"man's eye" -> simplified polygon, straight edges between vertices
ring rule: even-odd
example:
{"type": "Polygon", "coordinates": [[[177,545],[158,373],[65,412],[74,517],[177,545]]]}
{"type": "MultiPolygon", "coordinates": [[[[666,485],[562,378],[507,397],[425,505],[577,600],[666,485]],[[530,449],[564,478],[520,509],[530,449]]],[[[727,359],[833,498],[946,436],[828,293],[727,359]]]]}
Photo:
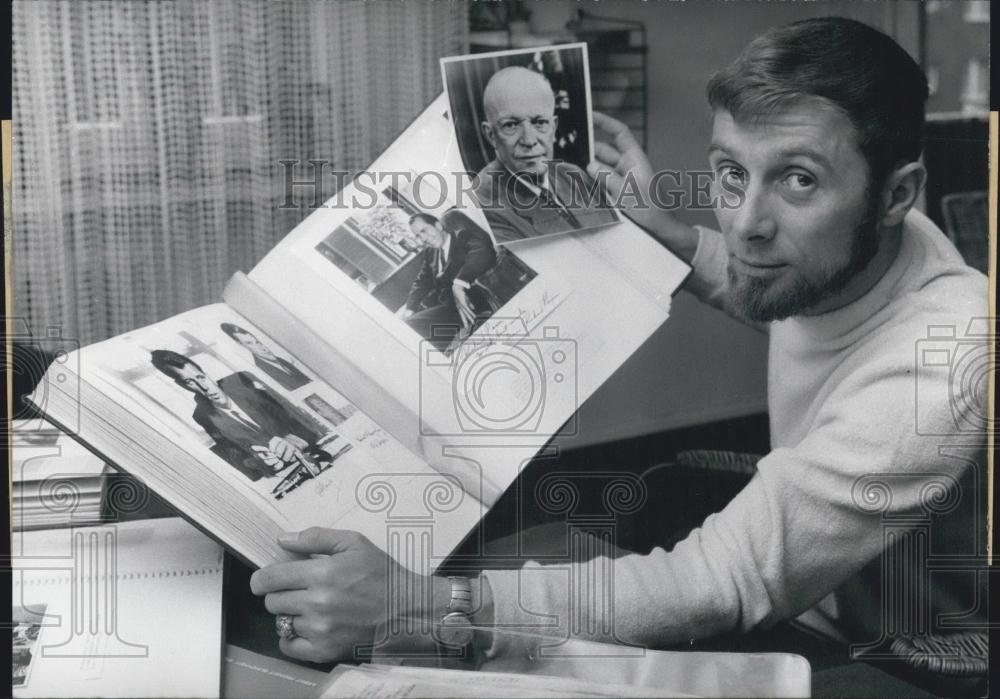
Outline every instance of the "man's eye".
{"type": "Polygon", "coordinates": [[[746,180],[746,172],[741,168],[731,165],[724,165],[719,168],[719,178],[725,183],[729,183],[741,185],[745,184],[746,180]]]}
{"type": "Polygon", "coordinates": [[[513,133],[518,129],[520,122],[515,120],[506,121],[500,122],[499,127],[501,131],[507,134],[513,133]]]}
{"type": "Polygon", "coordinates": [[[551,124],[551,120],[544,118],[533,118],[531,121],[532,126],[541,131],[547,131],[551,124]]]}
{"type": "Polygon", "coordinates": [[[787,176],[784,181],[787,186],[792,190],[798,192],[808,191],[815,186],[815,181],[811,176],[801,173],[792,173],[787,176]]]}

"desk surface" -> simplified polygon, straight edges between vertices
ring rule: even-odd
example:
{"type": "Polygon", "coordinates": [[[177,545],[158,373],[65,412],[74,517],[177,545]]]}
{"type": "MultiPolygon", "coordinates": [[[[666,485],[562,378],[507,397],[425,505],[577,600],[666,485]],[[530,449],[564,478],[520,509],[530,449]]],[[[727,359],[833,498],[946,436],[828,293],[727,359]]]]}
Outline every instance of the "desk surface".
{"type": "MultiPolygon", "coordinates": [[[[688,649],[702,651],[735,652],[770,652],[793,653],[806,657],[812,668],[812,697],[928,697],[935,696],[916,685],[870,663],[851,660],[845,647],[818,638],[791,624],[781,624],[765,632],[728,636],[694,644],[688,649]]],[[[249,590],[250,570],[234,560],[227,583],[226,642],[269,657],[288,659],[278,651],[272,616],[266,610],[261,599],[253,596],[249,590]]],[[[301,663],[305,667],[326,672],[333,668],[334,664],[301,663]]],[[[666,648],[663,650],[681,650],[685,648],[666,648]]]]}

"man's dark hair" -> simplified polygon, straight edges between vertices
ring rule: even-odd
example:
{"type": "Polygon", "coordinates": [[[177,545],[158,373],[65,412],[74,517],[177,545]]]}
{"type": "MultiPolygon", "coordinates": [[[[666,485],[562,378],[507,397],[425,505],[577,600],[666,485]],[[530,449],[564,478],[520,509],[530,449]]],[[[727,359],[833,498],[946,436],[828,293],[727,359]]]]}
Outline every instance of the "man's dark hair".
{"type": "Polygon", "coordinates": [[[227,322],[220,323],[220,328],[235,341],[240,342],[234,337],[238,334],[245,335],[249,335],[256,338],[251,332],[235,324],[227,322]]]}
{"type": "Polygon", "coordinates": [[[412,224],[415,220],[420,220],[430,225],[440,225],[439,219],[433,215],[421,212],[412,215],[409,220],[409,224],[412,224]]]}
{"type": "Polygon", "coordinates": [[[869,166],[871,187],[880,189],[889,173],[899,164],[918,160],[922,148],[926,101],[928,93],[926,76],[914,60],[890,37],[860,22],[837,16],[803,20],[772,29],[753,40],[733,63],[712,77],[707,88],[708,100],[713,109],[725,109],[737,122],[749,122],[785,108],[806,97],[820,97],[828,100],[846,113],[857,131],[860,149],[869,166]]]}
{"type": "Polygon", "coordinates": [[[177,371],[189,365],[193,366],[199,371],[203,372],[203,370],[196,362],[181,354],[173,351],[160,349],[151,351],[151,362],[155,368],[175,380],[177,380],[177,371]]]}

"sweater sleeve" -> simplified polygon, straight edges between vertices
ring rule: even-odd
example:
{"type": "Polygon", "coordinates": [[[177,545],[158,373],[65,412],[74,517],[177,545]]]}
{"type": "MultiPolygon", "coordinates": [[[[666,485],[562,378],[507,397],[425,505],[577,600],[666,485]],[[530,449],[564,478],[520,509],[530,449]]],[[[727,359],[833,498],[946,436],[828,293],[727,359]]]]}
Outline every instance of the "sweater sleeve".
{"type": "MultiPolygon", "coordinates": [[[[494,597],[495,622],[500,626],[556,637],[582,636],[593,640],[651,645],[683,642],[737,628],[745,631],[795,616],[818,602],[880,553],[884,547],[883,518],[954,505],[960,476],[970,467],[968,461],[941,459],[937,437],[922,437],[914,427],[914,382],[912,357],[904,353],[891,362],[873,362],[844,379],[812,421],[810,434],[794,448],[777,448],[759,462],[756,476],[722,511],[711,516],[669,552],[660,549],[613,559],[603,556],[561,568],[530,563],[521,571],[486,572],[494,597]]],[[[955,424],[949,409],[947,369],[919,377],[939,428],[955,424]]],[[[497,634],[490,655],[516,651],[519,644],[538,644],[530,639],[497,634]]]]}

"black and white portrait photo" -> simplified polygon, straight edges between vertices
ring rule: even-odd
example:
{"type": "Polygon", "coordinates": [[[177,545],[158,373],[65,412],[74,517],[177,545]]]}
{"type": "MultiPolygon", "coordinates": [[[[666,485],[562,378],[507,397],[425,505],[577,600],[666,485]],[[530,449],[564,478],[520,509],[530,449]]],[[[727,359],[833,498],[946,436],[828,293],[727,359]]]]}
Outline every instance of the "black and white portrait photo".
{"type": "Polygon", "coordinates": [[[240,371],[217,378],[211,376],[197,361],[172,350],[156,349],[151,352],[150,361],[155,368],[193,396],[194,406],[191,418],[213,441],[211,450],[249,480],[278,479],[271,493],[279,500],[307,480],[331,467],[335,459],[350,448],[314,419],[267,387],[250,371],[240,371]],[[337,451],[330,453],[329,446],[337,442],[337,451]]]}
{"type": "Polygon", "coordinates": [[[250,352],[256,367],[278,383],[285,391],[294,391],[309,383],[310,379],[298,368],[292,360],[278,356],[270,346],[259,339],[252,332],[234,323],[225,322],[219,326],[227,335],[250,352]]]}
{"type": "MultiPolygon", "coordinates": [[[[169,625],[146,615],[101,646],[80,636],[83,653],[148,646],[141,666],[123,655],[66,662],[120,683],[125,665],[142,667],[144,686],[127,696],[340,696],[985,697],[1000,685],[989,648],[997,630],[995,528],[999,108],[992,95],[991,4],[986,0],[172,0],[12,0],[11,115],[0,117],[9,254],[7,303],[12,551],[21,534],[51,529],[66,552],[7,562],[72,579],[81,526],[138,524],[157,535],[173,515],[190,521],[221,561],[213,596],[177,593],[169,625]],[[134,508],[114,502],[113,485],[144,486],[134,508]],[[68,457],[85,451],[87,468],[63,469],[68,457]],[[153,636],[190,653],[160,653],[153,636]]],[[[49,619],[100,624],[47,595],[45,625],[15,618],[14,697],[124,695],[59,672],[68,648],[49,619]]],[[[151,536],[140,541],[155,574],[117,587],[116,600],[146,602],[168,555],[189,549],[151,536]]]]}
{"type": "Polygon", "coordinates": [[[577,44],[544,49],[508,51],[442,60],[442,71],[463,163],[469,172],[475,174],[474,194],[485,215],[498,244],[529,238],[608,225],[617,222],[617,213],[608,206],[586,169],[592,158],[592,125],[586,44],[577,44]]]}
{"type": "Polygon", "coordinates": [[[317,251],[353,279],[384,306],[394,313],[422,338],[447,355],[509,301],[537,275],[513,253],[496,245],[490,234],[461,209],[444,205],[433,210],[419,207],[417,203],[431,200],[408,190],[389,187],[383,190],[376,206],[353,216],[337,227],[316,247],[317,251]]]}

